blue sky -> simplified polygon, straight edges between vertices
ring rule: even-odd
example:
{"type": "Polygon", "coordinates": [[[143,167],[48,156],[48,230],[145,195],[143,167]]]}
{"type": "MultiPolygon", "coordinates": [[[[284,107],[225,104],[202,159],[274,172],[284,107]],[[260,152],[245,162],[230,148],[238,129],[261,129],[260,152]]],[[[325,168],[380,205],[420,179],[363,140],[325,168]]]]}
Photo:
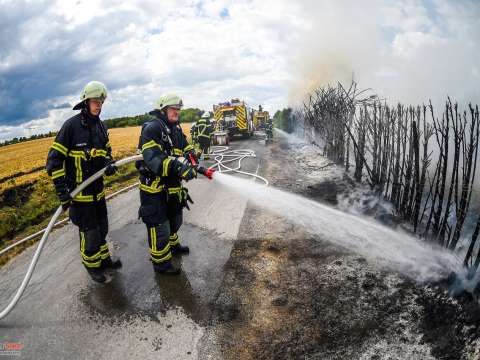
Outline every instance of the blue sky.
{"type": "Polygon", "coordinates": [[[132,1],[121,3],[111,0],[20,1],[0,0],[0,140],[58,129],[66,118],[73,114],[69,106],[75,103],[84,84],[91,80],[103,81],[109,89],[109,95],[102,114],[102,118],[143,113],[150,109],[154,100],[164,92],[173,91],[180,93],[186,105],[209,109],[215,103],[234,97],[240,97],[255,107],[261,104],[270,111],[298,102],[309,89],[328,82],[349,81],[353,72],[361,87],[371,87],[391,101],[424,102],[431,98],[440,103],[448,94],[463,102],[480,102],[479,81],[480,2],[476,1],[404,0],[330,1],[242,0],[168,1],[132,1]]]}

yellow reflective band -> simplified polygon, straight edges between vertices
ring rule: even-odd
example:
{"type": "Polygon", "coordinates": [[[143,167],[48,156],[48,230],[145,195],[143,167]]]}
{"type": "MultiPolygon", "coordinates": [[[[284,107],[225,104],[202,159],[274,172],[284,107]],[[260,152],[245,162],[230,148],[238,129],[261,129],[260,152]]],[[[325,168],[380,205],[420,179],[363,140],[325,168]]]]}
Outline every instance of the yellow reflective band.
{"type": "Polygon", "coordinates": [[[52,172],[51,179],[53,180],[63,176],[65,176],[65,170],[63,169],[62,169],[52,172]]]}
{"type": "Polygon", "coordinates": [[[166,253],[170,251],[170,243],[167,243],[167,244],[162,250],[158,251],[151,249],[150,250],[151,255],[158,256],[162,256],[166,254],[166,253]]]}
{"type": "Polygon", "coordinates": [[[174,246],[178,244],[179,244],[179,239],[178,234],[174,233],[176,234],[170,236],[169,239],[169,244],[170,246],[174,246]]]}
{"type": "Polygon", "coordinates": [[[209,138],[211,137],[210,133],[209,135],[204,134],[207,129],[207,125],[205,124],[200,124],[198,128],[198,132],[197,136],[200,137],[204,137],[209,138]]]}
{"type": "Polygon", "coordinates": [[[82,182],[82,176],[83,178],[81,163],[81,158],[79,157],[75,157],[76,176],[76,182],[77,184],[81,184],[82,182]]]}
{"type": "Polygon", "coordinates": [[[77,158],[81,158],[85,160],[86,160],[86,156],[84,151],[72,150],[67,154],[71,157],[77,158]]]}
{"type": "Polygon", "coordinates": [[[51,147],[51,148],[56,150],[65,156],[67,156],[68,150],[65,146],[57,142],[54,142],[51,147]]]}
{"type": "Polygon", "coordinates": [[[151,242],[152,246],[151,250],[154,251],[156,251],[156,229],[157,228],[153,227],[151,229],[151,242]]]}
{"type": "Polygon", "coordinates": [[[187,152],[192,150],[194,149],[193,145],[190,144],[186,146],[183,150],[183,152],[187,152]]]}
{"type": "Polygon", "coordinates": [[[168,188],[168,194],[171,195],[178,195],[180,203],[181,201],[182,203],[183,198],[186,197],[185,191],[184,191],[182,187],[176,187],[174,188],[168,188]]]}
{"type": "Polygon", "coordinates": [[[159,192],[163,191],[163,185],[158,186],[158,181],[154,181],[151,186],[146,185],[144,184],[140,184],[139,187],[140,190],[150,193],[161,193],[159,192]]]}
{"type": "Polygon", "coordinates": [[[101,263],[101,259],[96,262],[91,263],[84,260],[85,261],[82,261],[85,266],[91,268],[93,268],[100,267],[101,263]]]}
{"type": "Polygon", "coordinates": [[[151,256],[151,261],[155,263],[161,263],[166,261],[172,258],[172,255],[170,251],[166,256],[160,259],[157,259],[151,256]]]}
{"type": "Polygon", "coordinates": [[[141,149],[142,153],[147,149],[154,147],[158,147],[161,151],[162,149],[162,147],[157,143],[153,140],[152,140],[142,145],[141,149]]]}
{"type": "Polygon", "coordinates": [[[82,254],[84,252],[85,248],[85,237],[83,232],[80,232],[81,244],[80,249],[82,254]]]}
{"type": "Polygon", "coordinates": [[[87,256],[86,254],[82,253],[82,258],[86,261],[91,261],[96,260],[100,258],[101,258],[101,252],[99,252],[95,253],[95,254],[91,256],[87,256]]]}
{"type": "Polygon", "coordinates": [[[106,157],[107,155],[107,151],[105,150],[93,148],[93,149],[90,150],[90,156],[93,157],[106,157]]]}
{"type": "Polygon", "coordinates": [[[152,182],[151,187],[156,189],[158,188],[162,188],[163,190],[163,185],[159,185],[159,183],[161,179],[160,177],[156,177],[156,179],[152,182]]]}
{"type": "Polygon", "coordinates": [[[173,155],[179,156],[183,155],[183,151],[181,149],[177,148],[173,148],[172,153],[173,151],[173,155]]]}
{"type": "Polygon", "coordinates": [[[106,148],[111,148],[111,144],[112,143],[108,142],[107,141],[106,148]]]}
{"type": "Polygon", "coordinates": [[[169,175],[168,173],[169,165],[171,161],[171,159],[170,158],[166,158],[163,162],[162,171],[162,176],[165,177],[169,175]]]}
{"type": "MultiPolygon", "coordinates": [[[[94,200],[94,195],[83,195],[83,193],[81,191],[80,193],[76,195],[73,199],[74,201],[79,202],[93,202],[94,200]]],[[[102,199],[104,196],[105,198],[105,190],[103,190],[103,191],[96,195],[97,200],[102,199]]]]}
{"type": "Polygon", "coordinates": [[[79,202],[93,202],[93,195],[82,195],[82,192],[81,192],[75,196],[73,200],[79,202]]]}

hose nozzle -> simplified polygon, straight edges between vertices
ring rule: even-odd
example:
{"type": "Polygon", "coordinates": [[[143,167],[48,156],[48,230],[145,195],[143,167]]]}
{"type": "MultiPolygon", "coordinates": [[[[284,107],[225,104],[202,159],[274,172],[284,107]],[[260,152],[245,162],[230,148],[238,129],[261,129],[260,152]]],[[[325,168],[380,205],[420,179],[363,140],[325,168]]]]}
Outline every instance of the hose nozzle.
{"type": "Polygon", "coordinates": [[[208,178],[209,180],[213,179],[213,175],[215,171],[213,168],[198,167],[197,171],[201,174],[208,178]]]}

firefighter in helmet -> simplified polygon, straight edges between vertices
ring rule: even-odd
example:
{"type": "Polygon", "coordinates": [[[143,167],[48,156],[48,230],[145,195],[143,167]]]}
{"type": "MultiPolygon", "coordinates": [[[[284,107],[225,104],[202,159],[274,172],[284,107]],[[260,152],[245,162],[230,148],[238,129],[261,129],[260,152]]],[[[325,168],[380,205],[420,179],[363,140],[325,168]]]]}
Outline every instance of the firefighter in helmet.
{"type": "Polygon", "coordinates": [[[140,199],[141,203],[139,214],[146,226],[151,259],[155,271],[162,274],[177,275],[181,272],[171,264],[172,256],[189,253],[189,247],[181,245],[177,233],[183,221],[183,208],[188,206],[189,197],[188,191],[182,184],[182,180],[188,181],[196,178],[197,174],[195,167],[185,159],[193,159],[197,161],[194,148],[187,140],[178,122],[180,110],[183,105],[181,98],[174,94],[165,94],[155,104],[155,109],[149,113],[156,118],[146,123],[142,127],[139,143],[139,150],[143,156],[143,160],[138,162],[136,166],[140,173],[140,199]]]}
{"type": "Polygon", "coordinates": [[[196,127],[196,137],[199,144],[200,148],[204,155],[204,159],[207,160],[209,159],[210,146],[211,142],[211,136],[213,131],[213,127],[210,122],[210,112],[206,111],[198,121],[197,120],[196,127]]]}
{"type": "Polygon", "coordinates": [[[107,130],[105,126],[99,117],[104,102],[107,96],[107,89],[103,83],[96,81],[91,81],[85,87],[81,95],[79,103],[72,108],[81,112],[65,121],[58,133],[48,153],[46,168],[49,175],[53,181],[55,189],[64,210],[68,208],[71,221],[79,228],[80,242],[80,248],[83,264],[93,280],[102,283],[106,281],[104,270],[109,268],[118,269],[122,265],[120,259],[112,260],[106,238],[108,231],[108,221],[103,178],[99,178],[73,198],[69,194],[90,176],[105,167],[107,176],[113,175],[116,171],[112,157],[112,151],[107,130]]]}
{"type": "Polygon", "coordinates": [[[273,123],[271,119],[267,119],[265,125],[266,141],[271,141],[273,138],[273,123]]]}

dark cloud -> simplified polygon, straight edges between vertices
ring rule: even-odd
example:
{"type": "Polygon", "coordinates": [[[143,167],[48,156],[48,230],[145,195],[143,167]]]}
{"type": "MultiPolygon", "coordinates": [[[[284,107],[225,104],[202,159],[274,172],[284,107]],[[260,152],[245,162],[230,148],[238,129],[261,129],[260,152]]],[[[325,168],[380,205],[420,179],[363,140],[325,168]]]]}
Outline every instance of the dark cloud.
{"type": "Polygon", "coordinates": [[[110,69],[105,65],[108,60],[117,56],[111,49],[114,45],[125,41],[125,23],[132,17],[130,12],[117,12],[115,17],[103,16],[97,17],[71,30],[67,29],[67,19],[47,13],[50,8],[44,4],[29,7],[25,4],[16,2],[4,8],[0,14],[0,29],[2,36],[0,51],[0,125],[14,125],[29,120],[46,116],[49,109],[58,108],[58,104],[52,103],[53,99],[67,95],[77,94],[88,81],[95,79],[105,82],[111,90],[130,84],[137,84],[148,81],[148,77],[140,71],[136,73],[122,73],[122,69],[110,69]]]}
{"type": "Polygon", "coordinates": [[[102,115],[106,117],[146,112],[156,97],[167,91],[177,91],[194,106],[207,108],[226,97],[250,97],[252,103],[268,101],[276,107],[287,98],[279,80],[267,89],[259,88],[256,84],[271,84],[275,79],[286,79],[286,67],[282,58],[296,26],[290,5],[280,3],[273,7],[260,0],[229,3],[215,0],[142,0],[123,2],[108,0],[96,3],[72,0],[35,2],[0,0],[0,139],[25,133],[25,126],[32,122],[42,131],[58,128],[64,118],[70,115],[68,108],[76,102],[83,86],[90,80],[103,81],[109,90],[109,97],[102,115]],[[290,21],[283,15],[289,13],[290,21]]]}
{"type": "Polygon", "coordinates": [[[88,70],[96,66],[94,60],[84,61],[77,60],[69,51],[64,52],[60,52],[54,57],[45,57],[34,63],[17,67],[1,76],[0,83],[1,90],[4,95],[6,103],[0,102],[0,123],[7,124],[17,124],[33,118],[45,116],[49,108],[53,108],[55,104],[51,104],[50,99],[74,92],[77,88],[76,83],[71,81],[72,78],[84,78],[88,77],[88,70]]]}

